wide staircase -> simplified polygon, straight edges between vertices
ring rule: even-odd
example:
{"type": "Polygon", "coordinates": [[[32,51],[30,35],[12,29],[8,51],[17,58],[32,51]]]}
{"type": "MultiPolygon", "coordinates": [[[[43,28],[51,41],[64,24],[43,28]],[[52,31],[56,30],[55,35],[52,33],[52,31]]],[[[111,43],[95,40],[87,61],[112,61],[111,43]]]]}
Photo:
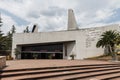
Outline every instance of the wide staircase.
{"type": "Polygon", "coordinates": [[[51,67],[35,68],[20,69],[8,70],[1,70],[1,77],[0,75],[1,80],[120,80],[120,64],[94,64],[90,65],[79,65],[67,66],[55,67],[51,67]]]}

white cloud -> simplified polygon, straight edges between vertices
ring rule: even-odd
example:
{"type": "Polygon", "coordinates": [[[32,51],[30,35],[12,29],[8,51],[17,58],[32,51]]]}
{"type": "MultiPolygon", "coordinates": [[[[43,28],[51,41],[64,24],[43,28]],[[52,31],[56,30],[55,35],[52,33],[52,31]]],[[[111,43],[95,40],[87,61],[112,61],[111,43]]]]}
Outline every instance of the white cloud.
{"type": "Polygon", "coordinates": [[[13,24],[16,25],[16,22],[13,21],[12,18],[3,14],[2,15],[2,22],[4,22],[4,23],[1,28],[1,30],[5,33],[7,33],[11,28],[13,24]]]}
{"type": "Polygon", "coordinates": [[[4,22],[1,28],[2,31],[4,31],[2,32],[6,34],[7,33],[10,31],[13,25],[16,27],[16,31],[20,33],[21,31],[22,33],[25,28],[25,26],[17,26],[17,23],[9,16],[2,14],[2,22],[4,22]]]}
{"type": "MultiPolygon", "coordinates": [[[[66,29],[67,23],[67,11],[70,7],[71,8],[74,10],[78,25],[81,27],[90,27],[103,25],[108,24],[110,23],[104,23],[104,21],[110,19],[115,14],[114,10],[120,8],[120,0],[0,0],[0,8],[5,10],[29,22],[30,22],[29,24],[25,25],[17,25],[17,20],[16,23],[10,15],[8,17],[7,15],[5,16],[4,13],[1,15],[4,15],[4,16],[1,17],[5,19],[3,19],[4,25],[3,24],[4,28],[5,29],[1,29],[5,32],[7,32],[10,28],[12,24],[15,24],[18,32],[22,32],[23,28],[24,30],[27,25],[29,25],[31,29],[34,23],[36,23],[39,25],[40,29],[38,30],[43,31],[59,30],[66,29]],[[7,26],[9,27],[6,27],[7,26]]],[[[119,21],[118,21],[114,23],[119,23],[119,21]]]]}

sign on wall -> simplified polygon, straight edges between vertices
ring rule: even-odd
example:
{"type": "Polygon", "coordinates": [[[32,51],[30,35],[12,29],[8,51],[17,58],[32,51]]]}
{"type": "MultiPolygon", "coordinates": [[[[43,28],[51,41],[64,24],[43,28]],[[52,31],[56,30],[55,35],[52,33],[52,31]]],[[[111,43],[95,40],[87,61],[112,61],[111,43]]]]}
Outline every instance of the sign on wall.
{"type": "Polygon", "coordinates": [[[93,42],[97,39],[99,38],[97,37],[100,37],[102,31],[100,30],[96,30],[96,28],[92,29],[90,29],[86,30],[86,48],[91,47],[92,43],[93,42]]]}

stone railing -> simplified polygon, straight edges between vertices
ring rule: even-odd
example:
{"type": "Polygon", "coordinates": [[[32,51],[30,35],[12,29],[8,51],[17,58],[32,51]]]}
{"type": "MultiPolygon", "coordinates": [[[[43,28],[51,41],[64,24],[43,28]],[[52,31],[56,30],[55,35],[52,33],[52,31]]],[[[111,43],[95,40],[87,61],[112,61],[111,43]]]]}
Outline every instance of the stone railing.
{"type": "Polygon", "coordinates": [[[6,57],[4,56],[0,56],[0,69],[6,66],[6,57]]]}

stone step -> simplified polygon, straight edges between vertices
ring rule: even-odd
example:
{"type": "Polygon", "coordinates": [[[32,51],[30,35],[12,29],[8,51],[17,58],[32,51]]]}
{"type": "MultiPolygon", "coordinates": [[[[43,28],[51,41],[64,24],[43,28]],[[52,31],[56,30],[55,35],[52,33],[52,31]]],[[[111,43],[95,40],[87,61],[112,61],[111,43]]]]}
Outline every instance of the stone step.
{"type": "MultiPolygon", "coordinates": [[[[65,80],[67,79],[67,76],[69,78],[70,77],[74,78],[72,77],[76,77],[76,75],[81,76],[80,80],[86,78],[86,77],[90,77],[97,74],[98,75],[100,75],[104,73],[105,74],[106,74],[110,73],[108,74],[113,73],[119,73],[120,72],[120,68],[118,72],[118,67],[117,70],[113,69],[115,70],[109,69],[108,68],[105,72],[105,69],[103,72],[103,69],[99,70],[100,71],[97,70],[93,71],[95,70],[89,71],[83,71],[83,72],[80,70],[74,71],[70,72],[72,71],[64,72],[61,74],[56,73],[52,75],[51,74],[48,76],[43,76],[39,77],[41,76],[37,77],[34,77],[22,79],[20,80],[27,80],[31,79],[35,80],[36,79],[41,79],[39,80],[44,79],[46,79],[44,80],[48,79],[52,78],[51,79],[53,78],[65,80]],[[109,71],[108,72],[108,70],[109,70],[109,71]],[[63,79],[63,77],[64,77],[64,78],[63,79]]],[[[71,80],[75,80],[77,79],[73,79],[71,80]]]]}
{"type": "Polygon", "coordinates": [[[119,78],[109,79],[104,79],[107,80],[120,80],[120,76],[119,78]]]}
{"type": "MultiPolygon", "coordinates": [[[[112,70],[104,71],[94,72],[96,73],[84,74],[86,75],[82,74],[74,75],[74,77],[70,78],[69,76],[68,79],[65,80],[77,80],[86,79],[90,79],[92,77],[93,78],[97,77],[101,77],[103,79],[97,79],[100,80],[104,80],[104,79],[103,75],[104,76],[108,77],[106,76],[110,77],[110,76],[107,75],[111,75],[111,77],[113,77],[115,76],[112,74],[119,74],[120,73],[120,69],[115,69],[117,70],[112,70]]],[[[108,78],[107,80],[109,80],[108,78]]]]}
{"type": "MultiPolygon", "coordinates": [[[[92,79],[91,80],[95,79],[100,80],[113,80],[111,79],[115,80],[119,78],[119,80],[120,80],[120,73],[116,73],[114,74],[109,74],[105,75],[95,76],[87,78],[83,78],[87,80],[88,80],[92,79]]],[[[77,78],[77,80],[78,80],[78,79],[77,78]]]]}
{"type": "Polygon", "coordinates": [[[104,78],[104,80],[120,80],[120,73],[116,74],[114,74],[109,77],[104,78]]]}
{"type": "Polygon", "coordinates": [[[4,72],[10,72],[23,71],[30,71],[28,70],[32,71],[30,70],[36,70],[49,69],[61,68],[65,68],[76,67],[82,67],[89,66],[87,67],[92,66],[99,66],[112,65],[118,65],[119,67],[119,64],[93,64],[89,65],[76,65],[64,66],[60,66],[50,67],[46,67],[34,68],[29,68],[17,69],[4,70],[1,71],[4,72]]]}
{"type": "Polygon", "coordinates": [[[68,71],[81,70],[86,70],[90,69],[88,70],[92,69],[96,69],[100,68],[98,69],[102,68],[105,69],[103,68],[107,68],[111,67],[109,68],[114,67],[115,68],[116,67],[120,67],[117,65],[112,65],[114,66],[110,65],[106,65],[108,66],[93,66],[87,67],[89,66],[85,67],[87,66],[83,67],[72,67],[66,68],[62,68],[58,69],[60,68],[55,69],[51,69],[39,70],[23,71],[11,72],[7,73],[9,72],[5,73],[5,72],[1,74],[1,76],[2,78],[7,77],[21,76],[24,75],[30,75],[30,74],[32,75],[35,74],[33,75],[38,74],[42,74],[40,73],[44,74],[42,73],[48,73],[59,72],[68,71]]]}
{"type": "Polygon", "coordinates": [[[64,76],[52,78],[46,78],[41,80],[57,80],[55,79],[62,80],[120,80],[120,72],[114,71],[112,72],[108,73],[110,72],[107,73],[103,72],[105,73],[102,72],[102,75],[100,73],[101,73],[101,72],[96,73],[93,74],[95,74],[95,75],[99,73],[99,74],[101,75],[94,76],[92,75],[93,73],[87,74],[86,72],[85,76],[83,73],[82,75],[80,74],[68,76],[64,76]],[[93,77],[89,77],[91,74],[92,76],[93,77]],[[81,77],[81,78],[75,78],[77,77],[81,77]],[[85,77],[88,77],[86,78],[82,78],[85,77]],[[83,77],[82,77],[82,76],[83,76],[83,77]]]}
{"type": "MultiPolygon", "coordinates": [[[[89,73],[81,74],[82,73],[73,75],[65,76],[56,77],[48,78],[43,78],[45,79],[39,78],[41,80],[41,79],[44,80],[57,80],[55,79],[62,80],[120,80],[120,69],[118,70],[114,70],[104,71],[100,72],[102,71],[89,73]]],[[[20,80],[24,80],[26,79],[22,79],[20,80]]],[[[36,78],[35,78],[33,79],[38,79],[36,78]]]]}
{"type": "MultiPolygon", "coordinates": [[[[12,79],[16,79],[27,80],[32,80],[41,79],[39,80],[43,79],[47,79],[48,77],[48,79],[53,78],[58,78],[61,77],[59,78],[63,77],[67,78],[68,77],[74,78],[76,75],[80,75],[78,76],[83,75],[85,76],[81,76],[82,78],[85,77],[84,78],[93,76],[94,73],[94,75],[99,72],[103,73],[104,71],[104,73],[110,71],[115,72],[113,73],[118,73],[118,70],[120,73],[120,68],[118,67],[108,67],[106,68],[102,68],[98,69],[100,68],[95,69],[81,70],[74,70],[70,71],[56,72],[48,73],[42,74],[44,73],[40,74],[28,75],[18,76],[12,77],[12,79]],[[92,75],[89,74],[92,73],[92,75]],[[87,77],[86,75],[87,73],[87,77]]],[[[10,79],[9,76],[8,78],[4,78],[4,80],[10,79]]],[[[77,77],[78,79],[80,78],[78,77],[77,77]]],[[[98,73],[97,75],[99,75],[98,73]]]]}

